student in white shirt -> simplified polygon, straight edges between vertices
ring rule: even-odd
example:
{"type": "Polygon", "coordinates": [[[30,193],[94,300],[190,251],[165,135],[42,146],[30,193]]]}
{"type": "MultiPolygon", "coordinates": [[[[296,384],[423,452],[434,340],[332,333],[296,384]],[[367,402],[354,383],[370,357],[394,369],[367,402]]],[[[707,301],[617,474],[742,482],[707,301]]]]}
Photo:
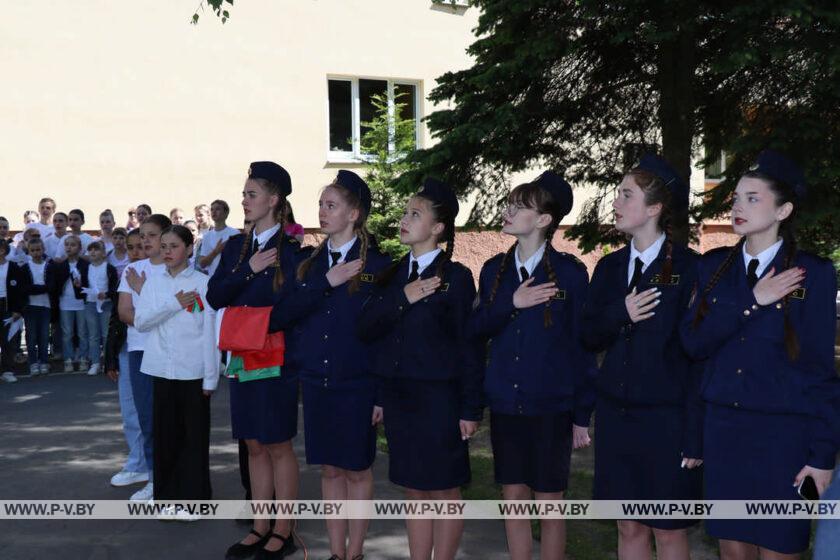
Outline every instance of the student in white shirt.
{"type": "Polygon", "coordinates": [[[153,276],[165,272],[165,266],[161,252],[160,239],[161,232],[171,226],[170,220],[164,215],[154,214],[145,218],[139,229],[144,252],[147,258],[128,265],[121,279],[118,289],[118,310],[120,320],[127,325],[128,369],[132,392],[143,438],[144,453],[150,478],[146,486],[131,496],[130,500],[147,501],[153,498],[154,489],[153,478],[153,430],[152,426],[153,400],[152,378],[140,372],[146,339],[146,334],[138,331],[134,326],[134,318],[144,281],[153,276]]]}
{"type": "Polygon", "coordinates": [[[211,203],[210,210],[210,214],[215,226],[209,230],[204,234],[197,260],[199,267],[207,272],[211,278],[219,264],[221,252],[224,248],[225,244],[229,238],[240,233],[236,228],[230,227],[226,224],[230,209],[226,201],[222,200],[216,200],[211,203]]]}
{"type": "Polygon", "coordinates": [[[88,255],[90,263],[82,277],[82,287],[86,295],[85,302],[85,318],[88,335],[88,359],[91,365],[87,372],[90,376],[99,374],[102,352],[107,342],[108,325],[112,308],[112,301],[116,296],[119,279],[115,268],[106,261],[105,248],[104,243],[100,240],[95,240],[88,247],[88,255]]]}
{"type": "MultiPolygon", "coordinates": [[[[80,253],[85,260],[88,245],[95,239],[92,236],[82,231],[82,227],[85,223],[85,219],[83,211],[79,209],[72,209],[67,215],[67,223],[71,234],[75,235],[79,240],[81,244],[80,253]]],[[[63,243],[59,243],[55,260],[63,260],[66,256],[63,243]]]]}
{"type": "Polygon", "coordinates": [[[30,224],[37,224],[39,220],[39,216],[38,212],[28,210],[24,212],[24,228],[13,237],[13,243],[16,247],[23,239],[23,235],[25,231],[30,224]]]}
{"type": "Polygon", "coordinates": [[[39,221],[35,223],[41,233],[42,240],[45,240],[54,233],[54,229],[52,219],[57,207],[55,202],[52,198],[46,197],[40,200],[38,205],[39,221]]]}
{"type": "Polygon", "coordinates": [[[22,232],[23,236],[10,253],[9,259],[15,262],[21,267],[30,261],[28,247],[29,242],[35,239],[41,240],[42,238],[40,231],[33,222],[32,224],[26,226],[25,230],[22,232]]]}
{"type": "Polygon", "coordinates": [[[88,262],[81,258],[81,242],[77,236],[68,233],[63,239],[66,259],[52,262],[50,274],[50,291],[59,301],[62,341],[62,352],[64,359],[64,371],[69,372],[74,372],[74,361],[78,361],[78,370],[86,370],[91,366],[87,360],[88,352],[88,338],[84,314],[85,305],[81,279],[83,270],[87,268],[88,262]],[[73,341],[74,330],[78,338],[79,344],[78,348],[74,348],[73,341]]]}
{"type": "Polygon", "coordinates": [[[43,238],[45,249],[46,259],[53,260],[63,258],[63,239],[67,232],[67,227],[68,219],[67,214],[60,212],[56,212],[53,216],[52,221],[53,225],[53,229],[50,236],[43,238]]]}
{"type": "Polygon", "coordinates": [[[189,256],[194,237],[186,227],[175,225],[163,231],[160,244],[167,272],[148,277],[143,283],[134,318],[135,329],[148,334],[141,366],[142,373],[153,377],[153,407],[155,500],[211,500],[209,462],[210,407],[209,400],[218,383],[220,358],[216,343],[215,312],[205,301],[209,277],[189,267],[189,256]]]}
{"type": "Polygon", "coordinates": [[[127,246],[127,237],[128,233],[124,228],[118,227],[113,230],[111,237],[113,244],[112,251],[108,252],[107,261],[114,267],[117,272],[118,277],[121,277],[124,269],[131,262],[127,246]]]}
{"type": "Polygon", "coordinates": [[[200,250],[201,244],[201,235],[197,223],[193,220],[187,220],[182,225],[190,231],[193,236],[194,242],[190,252],[189,263],[189,267],[203,272],[197,263],[197,256],[200,250]]]}
{"type": "Polygon", "coordinates": [[[17,347],[16,336],[10,339],[7,335],[12,323],[20,319],[24,299],[21,293],[22,285],[20,268],[13,262],[7,260],[9,249],[9,243],[5,238],[0,238],[0,366],[4,372],[0,376],[6,383],[12,383],[18,381],[13,372],[15,365],[14,357],[17,347]],[[5,322],[11,318],[10,324],[5,322]]]}
{"type": "Polygon", "coordinates": [[[98,239],[104,243],[105,253],[107,256],[114,249],[113,238],[112,238],[115,225],[114,215],[110,209],[106,209],[99,215],[100,233],[98,239]]]}
{"type": "Polygon", "coordinates": [[[169,217],[173,225],[184,225],[186,219],[184,210],[177,207],[170,210],[169,217]]]}
{"type": "Polygon", "coordinates": [[[29,241],[28,245],[29,261],[22,269],[24,275],[28,275],[26,284],[27,300],[24,310],[25,334],[29,365],[31,375],[47,374],[50,370],[48,350],[51,309],[50,298],[48,292],[47,276],[48,264],[44,255],[44,242],[39,238],[34,238],[29,241]]]}
{"type": "Polygon", "coordinates": [[[204,234],[208,232],[211,226],[211,208],[206,204],[200,204],[194,207],[194,211],[195,221],[199,230],[199,237],[203,238],[204,234]]]}

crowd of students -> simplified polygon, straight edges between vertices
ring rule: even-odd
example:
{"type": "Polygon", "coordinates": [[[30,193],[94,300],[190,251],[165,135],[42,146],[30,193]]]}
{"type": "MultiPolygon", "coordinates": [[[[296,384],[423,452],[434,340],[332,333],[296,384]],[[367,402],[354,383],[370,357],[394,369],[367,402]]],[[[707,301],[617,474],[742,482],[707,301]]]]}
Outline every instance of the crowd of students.
{"type": "MultiPolygon", "coordinates": [[[[807,191],[801,169],[784,155],[769,150],[761,153],[753,170],[741,177],[733,194],[732,221],[739,243],[701,255],[671,239],[671,220],[688,209],[689,187],[664,159],[648,154],[624,174],[614,203],[615,227],[628,236],[628,245],[601,258],[590,280],[580,260],[552,248],[553,234],[572,207],[572,188],[551,170],[513,189],[504,205],[502,230],[515,241],[509,250],[485,262],[476,286],[470,270],[452,259],[459,202],[449,185],[428,177],[408,200],[400,226],[400,238],[410,251],[394,263],[366,230],[372,196],[363,178],[343,169],[320,193],[318,216],[323,238],[317,246],[301,246],[302,230],[290,220],[291,177],[274,162],[252,162],[243,188],[244,234],[226,224],[228,205],[220,200],[196,208],[193,225],[175,208],[168,218],[143,204],[131,211],[129,229],[113,229],[113,215],[102,213],[100,239],[82,238],[83,213],[73,210],[62,219],[49,199],[42,201],[39,224],[26,229],[22,246],[0,242],[0,276],[5,275],[4,317],[27,316],[27,346],[37,365],[47,346],[47,314],[32,307],[60,310],[64,359],[76,358],[94,374],[104,339],[106,371],[118,380],[129,458],[111,483],[119,486],[149,481],[132,499],[209,499],[209,398],[218,385],[222,360],[229,380],[232,436],[240,442],[240,470],[249,500],[297,499],[299,466],[290,440],[297,434],[298,402],[302,393],[306,462],[321,466],[323,499],[371,499],[377,423],[385,423],[390,481],[404,488],[408,499],[457,499],[470,478],[469,442],[488,408],[496,480],[506,500],[562,500],[568,485],[572,450],[590,445],[590,417],[598,418],[593,497],[612,500],[797,499],[797,487],[807,478],[821,493],[828,486],[840,440],[838,385],[834,364],[836,274],[831,262],[797,248],[793,219],[807,191]],[[37,239],[51,219],[63,253],[37,239]]],[[[796,520],[709,520],[706,531],[719,540],[722,558],[794,558],[809,545],[810,523],[796,520]]],[[[618,521],[618,552],[621,559],[650,558],[689,559],[688,520],[618,521]]],[[[283,558],[297,551],[293,519],[255,519],[252,531],[226,551],[226,558],[283,558]]],[[[406,521],[411,559],[455,558],[464,526],[456,518],[406,521]]],[[[328,520],[331,560],[361,560],[368,521],[328,520]]],[[[511,559],[532,558],[531,523],[512,519],[504,522],[511,559]]],[[[543,519],[540,558],[564,558],[564,521],[543,519]]],[[[172,510],[168,518],[194,520],[184,510],[172,510]]]]}

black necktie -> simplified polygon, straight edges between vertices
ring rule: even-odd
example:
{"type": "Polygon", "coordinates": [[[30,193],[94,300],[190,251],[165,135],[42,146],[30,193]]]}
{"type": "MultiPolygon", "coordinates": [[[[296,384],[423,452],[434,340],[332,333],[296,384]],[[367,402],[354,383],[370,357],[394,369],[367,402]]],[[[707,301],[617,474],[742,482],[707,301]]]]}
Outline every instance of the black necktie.
{"type": "Polygon", "coordinates": [[[332,251],[328,254],[330,254],[331,260],[330,268],[336,265],[338,262],[341,256],[341,252],[339,251],[332,251]]]}
{"type": "Polygon", "coordinates": [[[642,273],[642,269],[644,264],[640,257],[636,257],[634,265],[635,265],[634,271],[628,286],[628,293],[632,292],[634,288],[636,288],[639,282],[642,273]]]}
{"type": "Polygon", "coordinates": [[[256,237],[254,240],[253,250],[252,254],[256,254],[259,250],[259,241],[256,237]]]}
{"type": "Polygon", "coordinates": [[[410,274],[408,278],[408,283],[411,283],[419,278],[419,262],[415,260],[411,263],[411,270],[410,274]]]}
{"type": "Polygon", "coordinates": [[[526,268],[527,267],[521,266],[519,270],[521,278],[521,282],[524,282],[529,279],[530,276],[526,268]]]}
{"type": "Polygon", "coordinates": [[[750,289],[754,288],[758,280],[757,274],[756,274],[759,263],[759,259],[753,259],[749,262],[747,274],[747,278],[750,289]]]}

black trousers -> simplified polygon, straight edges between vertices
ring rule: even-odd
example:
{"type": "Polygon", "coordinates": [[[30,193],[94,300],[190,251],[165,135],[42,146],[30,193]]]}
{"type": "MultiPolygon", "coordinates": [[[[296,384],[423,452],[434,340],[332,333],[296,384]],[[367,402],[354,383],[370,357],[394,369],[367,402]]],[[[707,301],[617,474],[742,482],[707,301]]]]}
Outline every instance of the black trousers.
{"type": "Polygon", "coordinates": [[[202,379],[182,381],[153,377],[153,394],[154,500],[208,500],[212,498],[209,467],[210,410],[209,398],[203,395],[202,379]]]}

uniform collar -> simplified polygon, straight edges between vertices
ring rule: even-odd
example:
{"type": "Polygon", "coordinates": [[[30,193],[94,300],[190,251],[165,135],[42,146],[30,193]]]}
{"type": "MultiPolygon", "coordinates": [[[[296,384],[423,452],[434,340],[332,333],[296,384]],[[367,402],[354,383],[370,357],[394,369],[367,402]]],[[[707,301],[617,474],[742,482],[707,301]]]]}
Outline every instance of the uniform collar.
{"type": "Polygon", "coordinates": [[[759,259],[759,264],[756,271],[757,277],[760,277],[774,259],[783,243],[783,239],[779,239],[778,241],[757,255],[753,256],[748,253],[746,249],[746,242],[742,246],[742,252],[745,268],[748,269],[750,261],[753,259],[759,259]]]}
{"type": "Polygon", "coordinates": [[[330,255],[328,254],[335,252],[340,252],[341,255],[337,263],[341,263],[345,262],[347,255],[357,241],[357,236],[353,236],[351,240],[341,246],[337,248],[333,247],[330,239],[327,240],[327,245],[328,257],[330,257],[328,261],[330,264],[332,261],[330,255]]]}
{"type": "Polygon", "coordinates": [[[409,255],[409,274],[410,276],[414,261],[418,261],[418,273],[422,274],[425,269],[431,264],[442,251],[439,247],[416,258],[411,252],[409,255]]]}
{"type": "Polygon", "coordinates": [[[514,251],[516,271],[522,281],[520,269],[523,267],[527,270],[529,277],[533,275],[534,270],[543,257],[547,247],[547,242],[544,242],[537,250],[534,254],[529,257],[524,263],[520,260],[519,253],[519,247],[514,251]]]}
{"type": "Polygon", "coordinates": [[[647,269],[659,255],[666,239],[665,233],[662,233],[652,245],[643,251],[639,252],[636,248],[633,239],[630,243],[629,274],[632,276],[635,265],[635,260],[637,257],[641,259],[643,263],[643,272],[647,269]]]}
{"type": "Polygon", "coordinates": [[[265,247],[267,242],[280,230],[280,224],[275,224],[275,225],[261,233],[257,235],[255,233],[254,237],[259,244],[259,246],[261,249],[265,247]]]}

